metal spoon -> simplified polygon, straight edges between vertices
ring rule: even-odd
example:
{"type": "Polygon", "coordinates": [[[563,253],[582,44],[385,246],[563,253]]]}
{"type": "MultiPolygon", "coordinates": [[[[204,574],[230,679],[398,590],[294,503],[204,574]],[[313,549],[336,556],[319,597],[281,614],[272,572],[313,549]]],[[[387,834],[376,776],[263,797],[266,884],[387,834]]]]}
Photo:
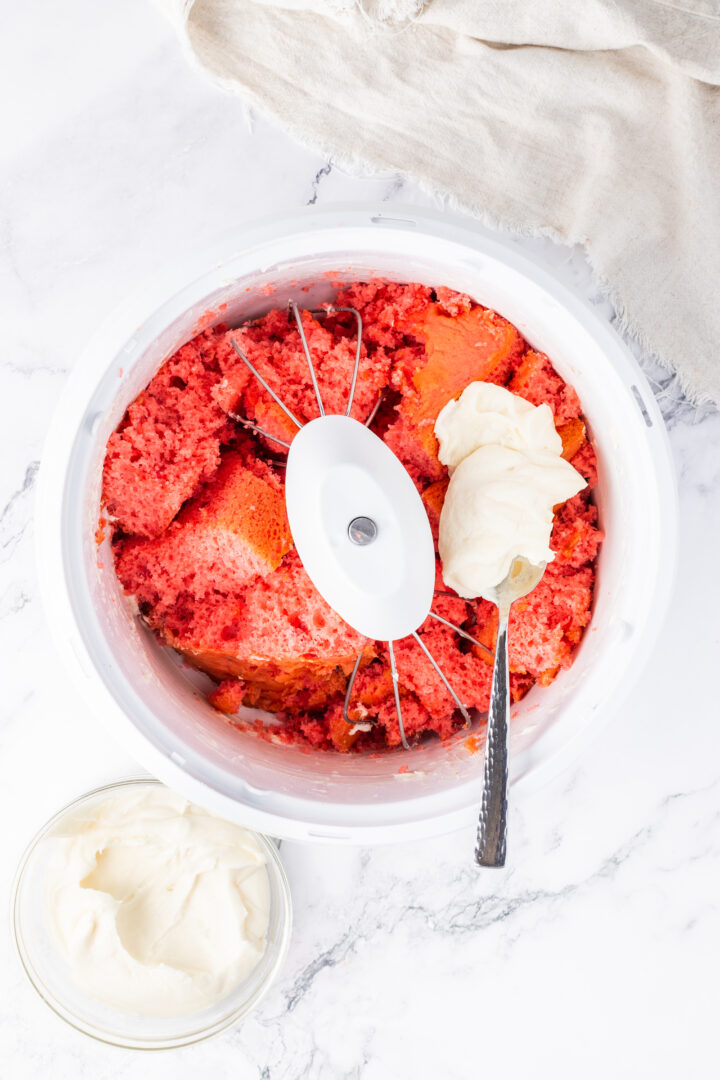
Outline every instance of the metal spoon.
{"type": "Polygon", "coordinates": [[[529,593],[542,578],[546,564],[535,565],[522,557],[516,557],[506,578],[486,598],[498,605],[499,619],[488,717],[484,764],[483,796],[479,818],[475,856],[478,866],[501,867],[505,865],[506,851],[509,711],[510,705],[508,652],[508,623],[512,603],[529,593]]]}

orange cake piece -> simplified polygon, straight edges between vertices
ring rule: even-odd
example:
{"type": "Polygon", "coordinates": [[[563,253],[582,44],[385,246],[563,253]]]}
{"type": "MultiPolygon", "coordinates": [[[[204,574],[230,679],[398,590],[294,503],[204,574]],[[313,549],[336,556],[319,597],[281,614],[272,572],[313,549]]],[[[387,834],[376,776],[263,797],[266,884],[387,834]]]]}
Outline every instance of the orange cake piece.
{"type": "MultiPolygon", "coordinates": [[[[390,669],[379,657],[357,673],[353,687],[350,701],[348,705],[348,715],[355,722],[363,722],[376,712],[376,707],[393,695],[393,687],[390,669]]],[[[401,693],[406,693],[405,687],[401,685],[401,693]]]]}
{"type": "Polygon", "coordinates": [[[246,683],[238,677],[221,681],[215,689],[208,696],[209,703],[216,709],[229,715],[235,714],[245,703],[245,698],[249,689],[246,683]]]}
{"type": "Polygon", "coordinates": [[[362,732],[357,724],[350,724],[346,722],[343,712],[343,706],[339,701],[326,710],[325,720],[329,737],[335,749],[344,753],[348,752],[357,742],[362,732]]]}
{"type": "Polygon", "coordinates": [[[562,444],[562,457],[567,460],[571,461],[587,440],[585,422],[579,417],[568,421],[557,427],[557,431],[561,438],[562,444]]]}
{"type": "Polygon", "coordinates": [[[125,590],[155,608],[156,618],[171,609],[182,592],[191,591],[199,604],[205,594],[212,591],[236,592],[256,575],[268,575],[279,566],[283,557],[293,546],[287,520],[283,487],[269,467],[259,460],[248,462],[242,452],[226,452],[213,479],[204,485],[160,537],[153,539],[139,537],[119,538],[115,544],[116,570],[125,590]]]}
{"type": "Polygon", "coordinates": [[[437,545],[439,526],[439,521],[449,482],[449,477],[445,477],[427,486],[422,493],[422,498],[429,520],[434,541],[437,545]]]}
{"type": "Polygon", "coordinates": [[[248,682],[237,677],[224,678],[207,699],[219,711],[234,715],[241,706],[257,708],[272,712],[302,714],[325,708],[333,701],[345,696],[347,677],[342,667],[337,667],[325,677],[316,679],[310,669],[302,671],[297,681],[288,678],[276,680],[266,665],[264,669],[257,668],[258,678],[248,682]]]}
{"type": "MultiPolygon", "coordinates": [[[[221,444],[231,437],[233,429],[221,404],[229,405],[237,399],[237,390],[223,395],[220,390],[225,377],[221,367],[221,359],[227,368],[235,366],[224,328],[216,328],[205,331],[183,346],[162,366],[145,389],[130,405],[121,423],[108,440],[103,472],[103,500],[107,513],[125,532],[154,537],[166,529],[184,502],[193,494],[199,483],[210,478],[218,465],[221,444]]],[[[244,384],[245,376],[241,371],[237,377],[237,386],[244,384]]]]}
{"type": "Polygon", "coordinates": [[[392,384],[403,395],[396,407],[397,419],[388,429],[384,439],[416,480],[437,481],[446,474],[438,459],[438,447],[434,432],[435,419],[446,403],[458,395],[473,381],[490,381],[504,384],[525,347],[524,342],[517,329],[496,313],[480,306],[463,309],[453,316],[446,313],[438,303],[429,305],[415,325],[415,333],[425,347],[425,356],[414,370],[409,370],[407,363],[393,368],[392,384]]]}
{"type": "Polygon", "coordinates": [[[479,305],[453,316],[444,313],[438,304],[429,306],[417,328],[418,335],[425,345],[427,360],[412,376],[412,384],[399,410],[408,413],[418,420],[428,418],[434,420],[447,402],[461,393],[471,381],[506,382],[524,347],[524,341],[516,328],[500,315],[479,305]]]}
{"type": "MultiPolygon", "coordinates": [[[[250,453],[226,452],[215,476],[182,511],[177,520],[180,524],[197,536],[196,557],[203,563],[211,563],[214,571],[223,571],[223,559],[232,567],[232,582],[236,585],[256,574],[265,576],[277,568],[293,544],[287,518],[283,483],[267,464],[250,453]],[[215,553],[216,549],[221,553],[219,558],[215,553]]],[[[225,587],[215,578],[215,589],[225,587]]]]}
{"type": "Polygon", "coordinates": [[[591,488],[597,484],[597,463],[595,451],[588,437],[586,426],[583,418],[575,418],[557,427],[563,446],[562,456],[571,463],[576,470],[584,477],[591,488]]]}

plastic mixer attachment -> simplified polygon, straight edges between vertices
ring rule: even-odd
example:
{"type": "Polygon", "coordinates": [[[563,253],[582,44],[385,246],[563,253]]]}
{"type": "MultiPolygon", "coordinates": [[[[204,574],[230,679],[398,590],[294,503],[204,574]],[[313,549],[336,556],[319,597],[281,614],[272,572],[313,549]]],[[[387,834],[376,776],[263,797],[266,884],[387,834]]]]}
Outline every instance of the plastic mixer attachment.
{"type": "MultiPolygon", "coordinates": [[[[344,312],[353,314],[357,324],[357,347],[345,415],[326,414],[299,308],[291,300],[288,312],[296,321],[320,416],[303,424],[255,368],[234,337],[231,345],[256,379],[299,430],[288,444],[241,417],[232,417],[239,423],[288,448],[285,493],[288,521],[298,555],[315,588],[342,619],[368,640],[386,641],[402,746],[410,748],[404,729],[394,641],[412,636],[442,681],[468,725],[471,717],[417,631],[429,617],[436,619],[489,654],[489,650],[456,625],[432,612],[435,578],[435,552],[429,521],[421,498],[408,472],[387,445],[369,428],[375,409],[364,424],[350,417],[361,359],[362,319],[357,309],[330,306],[308,312],[315,317],[344,312]]],[[[353,686],[365,653],[359,652],[347,688],[343,716],[348,725],[353,686]]]]}

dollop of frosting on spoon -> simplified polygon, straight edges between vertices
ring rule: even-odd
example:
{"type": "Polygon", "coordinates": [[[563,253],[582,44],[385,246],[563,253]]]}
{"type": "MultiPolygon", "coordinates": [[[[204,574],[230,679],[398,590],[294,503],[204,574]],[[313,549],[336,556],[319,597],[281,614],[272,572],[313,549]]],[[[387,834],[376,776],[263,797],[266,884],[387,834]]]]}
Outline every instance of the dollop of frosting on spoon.
{"type": "Polygon", "coordinates": [[[443,407],[435,423],[440,460],[450,470],[450,480],[440,519],[439,548],[444,582],[464,598],[484,597],[492,599],[496,587],[506,577],[515,558],[521,555],[534,564],[553,561],[554,554],[550,548],[554,506],[572,497],[586,486],[586,481],[562,456],[562,441],[556,430],[551,409],[545,404],[536,407],[503,387],[483,382],[472,382],[460,396],[443,407]]]}

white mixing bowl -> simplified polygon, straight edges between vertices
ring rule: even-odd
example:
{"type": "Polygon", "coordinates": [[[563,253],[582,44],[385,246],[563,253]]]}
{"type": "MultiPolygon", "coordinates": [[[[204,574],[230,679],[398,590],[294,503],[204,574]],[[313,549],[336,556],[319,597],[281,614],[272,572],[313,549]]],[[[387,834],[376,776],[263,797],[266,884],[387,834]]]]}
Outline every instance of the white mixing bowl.
{"type": "Polygon", "coordinates": [[[156,281],[97,334],[76,364],[47,440],[36,509],[40,573],[48,615],[64,661],[88,696],[96,714],[148,770],[191,799],[252,828],[286,837],[383,842],[443,832],[474,820],[480,795],[481,755],[468,754],[462,732],[451,747],[439,743],[373,757],[303,752],[232,729],[205,701],[186,672],[134,616],[116,581],[107,538],[99,551],[94,538],[99,516],[101,468],[106,441],[127,407],[165,358],[210,320],[237,323],[300,296],[308,306],[333,295],[330,278],[350,281],[370,275],[447,286],[465,292],[510,319],[534,347],[544,351],[579,394],[599,455],[600,481],[596,495],[606,539],[601,551],[593,617],[574,664],[546,688],[536,687],[513,711],[512,778],[516,784],[534,783],[555,773],[576,755],[603,718],[612,714],[652,646],[666,606],[674,563],[677,509],[673,470],[662,418],[641,371],[619,338],[594,312],[504,240],[445,216],[394,209],[390,217],[373,208],[335,207],[249,228],[203,259],[190,258],[165,281],[156,281]]]}

